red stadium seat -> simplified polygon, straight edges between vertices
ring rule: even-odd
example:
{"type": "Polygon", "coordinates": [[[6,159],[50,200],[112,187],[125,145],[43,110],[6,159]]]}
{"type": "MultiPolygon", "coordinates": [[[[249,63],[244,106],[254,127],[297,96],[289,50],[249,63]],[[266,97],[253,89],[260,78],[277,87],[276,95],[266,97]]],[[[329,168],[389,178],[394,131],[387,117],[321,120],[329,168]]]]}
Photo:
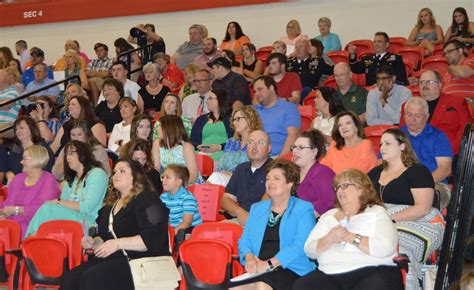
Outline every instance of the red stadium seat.
{"type": "Polygon", "coordinates": [[[293,161],[293,156],[291,151],[282,155],[279,156],[284,159],[289,161],[293,161]]]}
{"type": "Polygon", "coordinates": [[[302,114],[301,119],[301,126],[300,131],[303,132],[304,132],[310,129],[311,128],[311,124],[313,119],[307,116],[303,116],[302,114]]]}
{"type": "Polygon", "coordinates": [[[364,128],[364,132],[367,138],[368,137],[372,142],[376,153],[378,156],[380,149],[380,139],[384,132],[388,129],[393,128],[397,128],[397,126],[393,125],[373,125],[375,126],[371,126],[364,128]]]}
{"type": "Polygon", "coordinates": [[[429,69],[438,71],[442,77],[448,70],[449,64],[444,56],[435,55],[433,56],[427,57],[423,60],[421,65],[421,69],[429,69]]]}
{"type": "Polygon", "coordinates": [[[356,52],[358,56],[363,50],[373,50],[373,44],[372,40],[364,39],[360,39],[362,40],[353,40],[348,43],[345,48],[345,50],[348,50],[349,45],[353,45],[356,46],[356,52]]]}
{"type": "Polygon", "coordinates": [[[20,247],[21,231],[21,227],[19,223],[12,220],[4,219],[0,221],[0,264],[0,275],[1,279],[0,282],[0,286],[7,286],[11,289],[13,289],[13,278],[12,273],[14,273],[16,266],[18,262],[18,258],[14,255],[6,254],[5,251],[9,249],[17,249],[20,247]]]}
{"type": "Polygon", "coordinates": [[[232,261],[232,249],[230,245],[222,241],[210,239],[191,239],[183,242],[179,249],[179,254],[182,265],[183,274],[185,279],[182,279],[180,289],[208,289],[221,290],[228,289],[228,282],[231,277],[232,261]]]}
{"type": "Polygon", "coordinates": [[[6,186],[1,184],[0,185],[0,202],[2,202],[6,200],[8,196],[8,190],[6,186]]]}
{"type": "Polygon", "coordinates": [[[349,55],[348,51],[344,50],[339,50],[341,51],[332,51],[327,53],[327,56],[332,60],[334,64],[336,64],[340,62],[344,62],[348,63],[349,61],[349,55]]]}
{"type": "Polygon", "coordinates": [[[256,53],[256,58],[261,61],[265,63],[268,56],[272,52],[273,48],[272,46],[266,46],[259,48],[256,53]]]}
{"type": "Polygon", "coordinates": [[[433,56],[444,56],[443,48],[444,44],[439,44],[437,45],[436,45],[433,52],[433,56]]]}
{"type": "Polygon", "coordinates": [[[308,106],[314,106],[314,104],[317,90],[313,90],[305,97],[303,101],[303,105],[308,106]]]}
{"type": "Polygon", "coordinates": [[[187,188],[194,195],[197,200],[198,204],[198,209],[201,216],[203,222],[215,221],[219,221],[225,219],[220,213],[222,211],[221,204],[222,196],[223,198],[225,188],[221,185],[211,184],[205,183],[207,184],[198,184],[192,185],[187,188]]]}
{"type": "Polygon", "coordinates": [[[408,59],[411,63],[412,66],[416,71],[424,57],[424,50],[422,47],[416,46],[405,46],[398,49],[397,49],[396,53],[400,54],[403,58],[404,59],[408,59]]]}
{"type": "Polygon", "coordinates": [[[352,78],[354,83],[360,86],[366,86],[365,74],[353,74],[353,76],[352,78]]]}
{"type": "Polygon", "coordinates": [[[335,79],[333,75],[331,75],[324,81],[323,85],[326,86],[331,87],[335,89],[337,88],[337,84],[335,79]]]}
{"type": "Polygon", "coordinates": [[[313,118],[316,116],[316,110],[314,106],[304,105],[300,106],[298,106],[298,111],[299,109],[300,114],[308,117],[313,118]]]}
{"type": "Polygon", "coordinates": [[[358,58],[359,60],[368,55],[370,55],[374,53],[373,49],[364,49],[366,50],[362,50],[358,55],[358,58]]]}
{"type": "Polygon", "coordinates": [[[387,51],[391,53],[395,53],[397,49],[398,49],[404,46],[407,39],[404,37],[390,37],[389,40],[390,43],[388,48],[387,51]]]}
{"type": "Polygon", "coordinates": [[[212,158],[210,156],[202,154],[197,154],[196,157],[197,164],[201,175],[205,177],[211,176],[210,175],[213,173],[214,169],[214,162],[212,158]]]}
{"type": "Polygon", "coordinates": [[[407,78],[413,75],[414,71],[414,69],[410,61],[411,60],[406,59],[403,59],[403,62],[405,67],[407,78]]]}

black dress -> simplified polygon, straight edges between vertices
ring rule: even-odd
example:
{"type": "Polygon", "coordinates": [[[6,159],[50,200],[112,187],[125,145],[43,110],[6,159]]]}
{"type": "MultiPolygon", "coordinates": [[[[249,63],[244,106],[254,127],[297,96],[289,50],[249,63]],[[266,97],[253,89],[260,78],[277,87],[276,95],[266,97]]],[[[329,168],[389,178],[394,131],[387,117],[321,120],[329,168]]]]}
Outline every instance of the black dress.
{"type": "Polygon", "coordinates": [[[138,93],[142,98],[144,105],[144,110],[147,111],[149,110],[160,111],[162,103],[167,94],[171,91],[170,90],[167,86],[163,86],[159,93],[155,95],[150,94],[147,90],[145,86],[140,89],[138,93]]]}
{"type": "MultiPolygon", "coordinates": [[[[129,258],[134,259],[153,256],[166,256],[170,255],[169,251],[168,232],[167,228],[168,224],[169,210],[161,201],[158,194],[151,192],[143,192],[139,194],[115,215],[113,225],[114,231],[118,238],[140,235],[148,250],[144,252],[133,251],[127,250],[129,258]]],[[[106,258],[92,258],[88,262],[77,267],[66,273],[62,278],[61,289],[102,290],[114,290],[119,289],[124,290],[134,290],[133,281],[127,259],[120,250],[106,258]]],[[[108,230],[108,223],[111,206],[105,206],[100,210],[97,220],[99,235],[104,241],[114,238],[108,230]]]]}

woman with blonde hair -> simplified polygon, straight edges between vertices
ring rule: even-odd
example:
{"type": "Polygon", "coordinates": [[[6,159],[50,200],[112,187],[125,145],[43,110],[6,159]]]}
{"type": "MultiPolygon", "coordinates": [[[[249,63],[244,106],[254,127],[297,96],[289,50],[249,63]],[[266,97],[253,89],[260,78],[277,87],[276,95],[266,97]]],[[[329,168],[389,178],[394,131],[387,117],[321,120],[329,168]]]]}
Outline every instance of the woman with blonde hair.
{"type": "Polygon", "coordinates": [[[178,95],[179,95],[181,101],[183,101],[187,96],[191,94],[196,93],[196,89],[194,83],[194,74],[200,70],[201,69],[198,65],[194,64],[189,64],[184,70],[185,83],[184,84],[181,88],[178,95]]]}
{"type": "Polygon", "coordinates": [[[331,20],[327,17],[321,17],[318,21],[318,28],[319,26],[320,35],[319,35],[314,38],[320,41],[321,41],[324,47],[323,55],[324,54],[326,54],[331,51],[336,51],[341,50],[341,42],[338,35],[334,33],[330,32],[331,26],[332,25],[331,20]]]}
{"type": "Polygon", "coordinates": [[[161,74],[160,69],[158,64],[154,63],[148,63],[143,67],[143,71],[147,84],[140,89],[138,93],[137,104],[140,111],[148,114],[152,119],[156,112],[160,110],[163,101],[166,95],[170,92],[170,88],[164,85],[160,82],[161,74]]]}
{"type": "Polygon", "coordinates": [[[24,92],[25,91],[25,87],[22,82],[21,75],[17,68],[10,66],[9,66],[5,68],[5,70],[8,74],[9,78],[9,82],[11,86],[15,87],[20,94],[24,92]]]}
{"type": "Polygon", "coordinates": [[[422,8],[418,14],[416,26],[412,30],[405,44],[406,45],[415,46],[419,46],[424,48],[424,52],[425,56],[431,55],[433,52],[436,45],[444,43],[444,37],[442,28],[438,25],[437,25],[431,9],[427,8],[422,8]]]}
{"type": "Polygon", "coordinates": [[[248,147],[248,138],[251,132],[258,130],[263,130],[262,122],[258,114],[252,106],[245,106],[232,112],[230,120],[230,126],[234,133],[233,137],[228,139],[224,147],[223,152],[217,164],[215,172],[208,178],[208,182],[215,184],[227,185],[228,182],[237,165],[242,163],[248,161],[247,151],[248,147]]]}
{"type": "Polygon", "coordinates": [[[79,53],[72,49],[70,49],[65,52],[64,56],[65,62],[65,79],[74,75],[79,76],[79,80],[75,79],[68,81],[71,83],[76,83],[80,84],[83,89],[88,90],[89,86],[86,74],[84,69],[81,69],[81,59],[79,53]]]}
{"type": "Polygon", "coordinates": [[[304,34],[302,34],[302,32],[300,24],[296,19],[292,19],[287,23],[286,30],[286,35],[281,37],[280,40],[281,41],[285,43],[287,48],[287,53],[288,55],[292,53],[294,51],[296,42],[301,39],[303,39],[308,40],[308,36],[304,34]]]}
{"type": "MultiPolygon", "coordinates": [[[[192,125],[191,121],[187,118],[182,115],[182,104],[178,94],[169,93],[164,99],[162,103],[161,108],[159,113],[160,117],[167,115],[177,115],[182,119],[187,135],[190,136],[192,125]]],[[[161,121],[157,120],[154,125],[153,130],[153,140],[159,139],[158,132],[158,127],[160,126],[160,122],[161,121]]]]}

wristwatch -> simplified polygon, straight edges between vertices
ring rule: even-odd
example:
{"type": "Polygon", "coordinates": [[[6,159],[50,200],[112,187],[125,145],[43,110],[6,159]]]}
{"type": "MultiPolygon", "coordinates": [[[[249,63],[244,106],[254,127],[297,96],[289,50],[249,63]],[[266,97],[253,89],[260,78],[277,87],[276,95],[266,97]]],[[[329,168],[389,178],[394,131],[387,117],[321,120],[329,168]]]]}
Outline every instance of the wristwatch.
{"type": "Polygon", "coordinates": [[[360,244],[362,237],[360,234],[356,234],[356,235],[352,242],[353,245],[358,246],[360,244]]]}
{"type": "Polygon", "coordinates": [[[20,212],[19,206],[15,206],[15,213],[13,214],[18,215],[20,212]]]}
{"type": "Polygon", "coordinates": [[[274,266],[272,262],[271,263],[271,259],[268,259],[267,262],[269,266],[269,269],[268,270],[272,271],[275,267],[274,266]]]}

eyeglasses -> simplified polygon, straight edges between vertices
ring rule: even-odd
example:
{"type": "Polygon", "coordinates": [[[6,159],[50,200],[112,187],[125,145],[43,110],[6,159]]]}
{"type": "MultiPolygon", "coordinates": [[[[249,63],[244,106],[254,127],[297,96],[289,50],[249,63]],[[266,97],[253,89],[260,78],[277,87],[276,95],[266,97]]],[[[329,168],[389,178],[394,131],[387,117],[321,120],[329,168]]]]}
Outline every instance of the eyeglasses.
{"type": "Polygon", "coordinates": [[[439,83],[439,81],[435,80],[421,80],[423,81],[419,81],[419,84],[423,86],[426,85],[424,84],[431,85],[437,83],[439,83]]]}
{"type": "Polygon", "coordinates": [[[309,146],[295,145],[291,145],[290,148],[291,151],[296,151],[294,150],[300,151],[304,149],[313,149],[313,147],[309,146]]]}
{"type": "Polygon", "coordinates": [[[235,122],[235,121],[238,122],[242,119],[246,119],[243,117],[235,117],[230,121],[235,122]]]}
{"type": "Polygon", "coordinates": [[[443,51],[445,55],[450,53],[456,50],[458,50],[458,48],[455,48],[446,50],[443,51]]]}
{"type": "Polygon", "coordinates": [[[71,156],[77,152],[76,150],[70,150],[66,152],[67,157],[68,156],[71,156]]]}
{"type": "Polygon", "coordinates": [[[203,82],[209,81],[209,79],[195,79],[194,78],[193,83],[197,84],[203,82]]]}
{"type": "Polygon", "coordinates": [[[342,183],[334,187],[334,191],[336,192],[340,189],[346,190],[344,189],[346,189],[350,186],[355,186],[353,187],[357,186],[353,183],[342,183]]]}
{"type": "Polygon", "coordinates": [[[392,76],[386,76],[384,77],[376,77],[376,80],[379,81],[389,80],[392,79],[392,76]]]}

